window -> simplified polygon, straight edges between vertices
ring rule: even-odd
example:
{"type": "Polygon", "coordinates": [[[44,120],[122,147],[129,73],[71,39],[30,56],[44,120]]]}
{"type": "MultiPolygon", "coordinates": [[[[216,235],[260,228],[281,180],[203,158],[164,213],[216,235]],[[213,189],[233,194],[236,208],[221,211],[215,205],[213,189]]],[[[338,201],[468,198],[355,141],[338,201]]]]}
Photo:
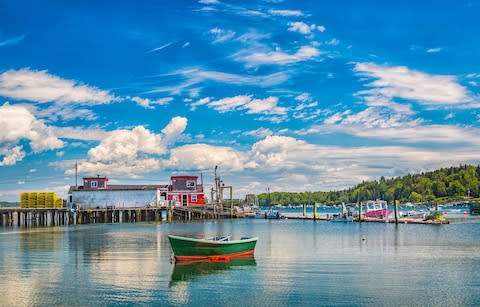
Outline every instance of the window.
{"type": "Polygon", "coordinates": [[[96,181],[91,181],[90,183],[90,187],[93,188],[97,188],[98,186],[98,182],[96,181]]]}
{"type": "Polygon", "coordinates": [[[197,195],[191,195],[191,202],[197,202],[197,195]]]}
{"type": "Polygon", "coordinates": [[[195,180],[187,180],[187,188],[195,188],[195,180]]]}

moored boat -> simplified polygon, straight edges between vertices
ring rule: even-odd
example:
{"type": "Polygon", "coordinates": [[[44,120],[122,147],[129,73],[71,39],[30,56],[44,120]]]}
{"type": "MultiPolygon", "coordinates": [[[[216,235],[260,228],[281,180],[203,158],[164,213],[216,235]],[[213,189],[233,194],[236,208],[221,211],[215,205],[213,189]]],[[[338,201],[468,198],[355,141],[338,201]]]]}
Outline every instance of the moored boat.
{"type": "Polygon", "coordinates": [[[206,260],[229,261],[230,258],[253,255],[258,237],[244,237],[238,240],[230,240],[230,236],[220,237],[216,237],[200,239],[171,235],[168,236],[176,261],[185,261],[206,260]]]}
{"type": "Polygon", "coordinates": [[[372,218],[384,218],[389,216],[391,212],[388,208],[388,205],[386,201],[380,200],[370,200],[363,203],[365,207],[365,217],[372,218]]]}

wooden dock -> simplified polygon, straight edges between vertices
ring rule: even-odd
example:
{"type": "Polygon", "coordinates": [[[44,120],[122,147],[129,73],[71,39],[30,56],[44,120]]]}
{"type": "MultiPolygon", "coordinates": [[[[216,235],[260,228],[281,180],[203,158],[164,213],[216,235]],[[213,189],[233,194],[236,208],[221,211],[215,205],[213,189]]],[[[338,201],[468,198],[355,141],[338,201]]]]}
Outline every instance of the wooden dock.
{"type": "Polygon", "coordinates": [[[212,219],[235,218],[239,218],[240,216],[233,212],[233,210],[215,207],[215,208],[211,205],[207,205],[200,207],[195,207],[189,206],[191,207],[183,206],[173,207],[173,218],[184,220],[203,219],[212,219]]]}
{"type": "Polygon", "coordinates": [[[17,207],[13,208],[0,208],[0,226],[34,227],[66,225],[69,224],[70,218],[70,210],[67,208],[20,208],[17,207]]]}

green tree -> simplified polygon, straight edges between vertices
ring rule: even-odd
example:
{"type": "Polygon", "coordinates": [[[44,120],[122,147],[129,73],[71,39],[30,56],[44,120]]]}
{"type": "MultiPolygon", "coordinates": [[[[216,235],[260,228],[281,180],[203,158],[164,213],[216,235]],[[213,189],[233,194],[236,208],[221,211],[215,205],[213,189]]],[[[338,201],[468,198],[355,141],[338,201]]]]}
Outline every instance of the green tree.
{"type": "Polygon", "coordinates": [[[410,202],[412,202],[416,203],[422,201],[423,197],[422,195],[414,191],[413,190],[410,194],[409,199],[410,202]]]}

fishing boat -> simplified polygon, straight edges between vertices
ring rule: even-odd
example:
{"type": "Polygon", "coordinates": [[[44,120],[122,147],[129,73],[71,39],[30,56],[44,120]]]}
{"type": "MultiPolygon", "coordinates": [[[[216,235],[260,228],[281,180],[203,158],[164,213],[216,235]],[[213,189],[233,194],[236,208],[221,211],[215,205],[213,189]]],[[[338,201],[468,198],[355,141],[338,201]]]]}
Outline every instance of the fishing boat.
{"type": "Polygon", "coordinates": [[[372,218],[384,218],[389,216],[391,212],[388,208],[388,205],[386,201],[380,200],[376,199],[378,200],[370,200],[363,203],[362,205],[365,206],[365,217],[372,218]]]}
{"type": "Polygon", "coordinates": [[[230,258],[253,255],[258,237],[243,237],[238,240],[230,240],[230,236],[219,236],[201,239],[171,235],[168,236],[176,261],[183,261],[207,260],[220,261],[229,261],[230,258]]]}

